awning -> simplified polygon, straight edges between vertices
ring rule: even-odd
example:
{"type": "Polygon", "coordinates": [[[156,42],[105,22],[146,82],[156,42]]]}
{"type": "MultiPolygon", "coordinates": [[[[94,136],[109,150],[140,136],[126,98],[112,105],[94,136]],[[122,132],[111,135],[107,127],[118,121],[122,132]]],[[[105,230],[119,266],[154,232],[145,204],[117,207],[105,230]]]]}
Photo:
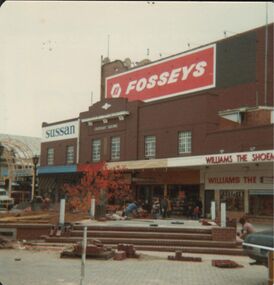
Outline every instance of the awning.
{"type": "Polygon", "coordinates": [[[249,190],[249,195],[274,195],[274,190],[272,189],[258,189],[254,190],[249,190]]]}

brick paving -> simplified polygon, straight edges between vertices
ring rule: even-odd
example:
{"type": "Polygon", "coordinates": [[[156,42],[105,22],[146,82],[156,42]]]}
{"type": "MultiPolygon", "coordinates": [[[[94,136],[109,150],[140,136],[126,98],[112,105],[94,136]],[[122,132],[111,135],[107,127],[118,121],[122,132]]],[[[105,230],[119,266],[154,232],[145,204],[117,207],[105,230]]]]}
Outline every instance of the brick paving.
{"type": "MultiPolygon", "coordinates": [[[[248,262],[252,261],[248,257],[184,254],[187,256],[198,256],[202,257],[202,262],[191,262],[173,261],[167,260],[167,256],[172,253],[141,252],[141,257],[138,259],[127,259],[122,261],[106,260],[86,260],[86,275],[84,283],[86,285],[191,285],[267,285],[268,269],[262,266],[250,266],[248,262]],[[234,269],[224,269],[211,266],[212,259],[222,259],[231,259],[245,267],[234,269]]],[[[0,281],[4,285],[75,285],[80,284],[80,279],[81,263],[80,259],[59,259],[59,252],[43,251],[17,250],[0,250],[0,281]]]]}

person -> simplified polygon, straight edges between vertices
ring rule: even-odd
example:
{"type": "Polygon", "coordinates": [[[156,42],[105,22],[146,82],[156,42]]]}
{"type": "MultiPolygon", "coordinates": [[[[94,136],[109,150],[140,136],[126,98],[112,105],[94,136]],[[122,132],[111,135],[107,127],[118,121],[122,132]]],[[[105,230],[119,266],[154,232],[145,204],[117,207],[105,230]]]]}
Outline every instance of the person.
{"type": "Polygon", "coordinates": [[[172,208],[172,204],[170,199],[168,197],[167,199],[168,206],[167,209],[167,217],[169,218],[171,216],[172,208]]]}
{"type": "Polygon", "coordinates": [[[167,214],[168,204],[167,198],[165,195],[161,200],[161,214],[163,218],[166,218],[167,214]]]}
{"type": "Polygon", "coordinates": [[[158,198],[154,198],[154,199],[151,212],[153,218],[157,219],[159,217],[160,213],[160,203],[158,198]]]}
{"type": "Polygon", "coordinates": [[[197,220],[199,219],[200,209],[198,205],[196,205],[193,211],[193,217],[196,221],[197,220]]]}
{"type": "Polygon", "coordinates": [[[128,217],[128,216],[135,215],[137,212],[138,206],[137,202],[131,202],[133,203],[129,203],[125,210],[124,215],[128,217]]]}
{"type": "Polygon", "coordinates": [[[240,239],[244,240],[247,235],[252,233],[255,232],[255,229],[252,224],[248,222],[248,220],[244,217],[243,217],[239,219],[239,222],[242,226],[241,234],[239,235],[240,239]]]}

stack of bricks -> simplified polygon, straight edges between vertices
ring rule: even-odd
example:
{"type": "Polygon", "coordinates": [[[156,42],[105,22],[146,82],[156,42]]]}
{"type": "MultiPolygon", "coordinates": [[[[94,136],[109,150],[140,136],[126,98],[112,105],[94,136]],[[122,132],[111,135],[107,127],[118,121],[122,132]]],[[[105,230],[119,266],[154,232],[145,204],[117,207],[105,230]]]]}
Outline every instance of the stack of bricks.
{"type": "Polygon", "coordinates": [[[235,262],[231,260],[212,260],[212,266],[223,268],[234,268],[243,267],[243,266],[238,264],[235,262]]]}
{"type": "Polygon", "coordinates": [[[133,245],[131,244],[118,244],[117,249],[119,251],[125,251],[127,259],[128,258],[139,258],[140,255],[136,253],[136,251],[133,245]]]}
{"type": "Polygon", "coordinates": [[[200,262],[203,260],[199,257],[190,257],[184,256],[182,255],[182,251],[176,251],[175,253],[175,257],[173,256],[168,256],[168,260],[184,261],[200,262]]]}
{"type": "Polygon", "coordinates": [[[119,251],[119,250],[115,252],[113,259],[116,260],[123,260],[127,258],[126,253],[125,251],[119,251]]]}

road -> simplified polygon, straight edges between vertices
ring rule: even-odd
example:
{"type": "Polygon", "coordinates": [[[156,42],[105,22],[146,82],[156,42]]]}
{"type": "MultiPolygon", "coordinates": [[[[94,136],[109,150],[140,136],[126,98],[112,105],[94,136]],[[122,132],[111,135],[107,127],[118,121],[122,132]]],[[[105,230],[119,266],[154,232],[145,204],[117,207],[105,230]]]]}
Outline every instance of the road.
{"type": "MultiPolygon", "coordinates": [[[[268,269],[262,266],[248,265],[251,260],[247,257],[223,256],[184,254],[187,256],[202,256],[202,262],[189,262],[173,261],[167,260],[167,256],[172,253],[141,252],[141,259],[127,259],[122,261],[106,260],[86,260],[84,285],[190,285],[267,285],[268,269]],[[223,269],[211,266],[211,259],[230,259],[244,266],[245,267],[234,269],[223,269]]],[[[59,259],[59,251],[44,251],[15,249],[9,250],[0,250],[0,281],[4,285],[75,285],[80,284],[80,279],[81,263],[80,259],[59,259]]]]}

